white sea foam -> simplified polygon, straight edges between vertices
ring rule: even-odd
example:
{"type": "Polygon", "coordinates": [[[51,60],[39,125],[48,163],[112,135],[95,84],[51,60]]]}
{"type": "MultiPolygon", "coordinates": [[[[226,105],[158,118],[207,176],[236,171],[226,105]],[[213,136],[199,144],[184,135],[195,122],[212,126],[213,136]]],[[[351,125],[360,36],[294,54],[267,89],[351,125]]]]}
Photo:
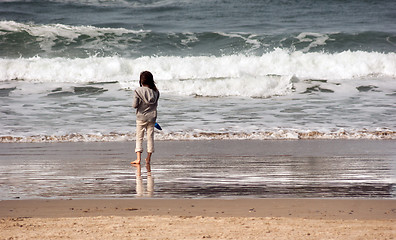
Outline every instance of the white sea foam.
{"type": "MultiPolygon", "coordinates": [[[[381,140],[396,140],[396,132],[391,130],[381,129],[371,131],[369,130],[348,130],[340,129],[336,131],[318,131],[308,130],[286,129],[278,129],[276,130],[272,130],[260,132],[202,132],[198,131],[188,132],[157,132],[155,136],[156,140],[162,141],[173,140],[179,141],[180,140],[286,140],[309,139],[358,139],[381,140]]],[[[135,141],[135,133],[89,134],[84,134],[72,133],[74,134],[60,135],[51,135],[19,136],[0,136],[0,143],[8,143],[41,142],[110,142],[131,141],[135,141]]]]}
{"type": "MultiPolygon", "coordinates": [[[[47,38],[51,38],[56,35],[63,37],[72,39],[77,37],[83,34],[91,36],[98,36],[104,33],[112,33],[120,35],[127,33],[132,33],[137,34],[150,32],[146,30],[133,30],[122,28],[100,28],[92,26],[75,26],[60,24],[43,24],[25,23],[21,23],[13,21],[0,21],[0,28],[4,31],[15,32],[19,32],[26,31],[32,36],[47,38]]],[[[5,34],[6,32],[0,32],[0,34],[5,34]]]]}
{"type": "Polygon", "coordinates": [[[347,84],[348,80],[375,76],[396,79],[396,53],[390,53],[364,52],[360,51],[354,52],[348,51],[335,54],[292,52],[279,49],[272,52],[257,56],[236,55],[217,57],[212,56],[180,57],[173,56],[165,57],[144,57],[132,59],[117,57],[97,57],[70,59],[66,58],[40,58],[0,59],[0,81],[21,80],[29,82],[36,82],[79,83],[117,81],[126,89],[131,89],[137,87],[137,79],[140,72],[147,69],[153,72],[157,82],[162,91],[183,95],[266,97],[276,95],[284,95],[289,93],[293,83],[302,80],[325,80],[329,82],[347,84]]]}
{"type": "Polygon", "coordinates": [[[162,7],[175,4],[179,4],[178,5],[187,3],[191,1],[192,0],[169,0],[147,1],[139,1],[117,0],[49,0],[52,2],[69,3],[85,5],[92,6],[97,6],[104,7],[102,6],[110,7],[114,6],[119,7],[144,8],[151,7],[162,7]]]}
{"type": "MultiPolygon", "coordinates": [[[[100,28],[92,26],[73,26],[61,24],[43,24],[25,23],[21,23],[13,21],[0,21],[0,35],[6,34],[10,32],[27,32],[31,36],[38,37],[37,41],[39,44],[41,49],[47,52],[53,51],[52,48],[56,43],[56,40],[60,38],[67,39],[69,43],[73,43],[77,38],[84,35],[92,37],[96,37],[103,36],[110,33],[115,35],[120,36],[124,34],[132,34],[141,35],[151,31],[133,30],[121,28],[100,28]]],[[[97,41],[93,41],[91,45],[96,48],[99,43],[100,45],[100,39],[97,39],[97,41]]],[[[85,45],[84,48],[89,48],[89,45],[85,45]]],[[[133,41],[133,39],[129,38],[128,41],[133,41]]],[[[134,41],[138,41],[137,39],[134,41]]]]}
{"type": "Polygon", "coordinates": [[[262,46],[269,46],[262,43],[256,39],[253,39],[258,36],[254,34],[250,34],[250,35],[246,37],[242,35],[245,35],[245,33],[229,33],[217,32],[217,34],[231,38],[239,38],[241,39],[248,44],[252,45],[251,49],[249,50],[252,52],[254,52],[254,50],[258,49],[262,46]]]}
{"type": "Polygon", "coordinates": [[[186,35],[185,36],[186,38],[181,40],[181,44],[187,46],[189,44],[193,43],[198,42],[198,38],[197,37],[194,33],[188,32],[184,34],[186,35]]]}
{"type": "Polygon", "coordinates": [[[314,33],[304,32],[305,33],[301,33],[295,38],[297,39],[301,42],[309,42],[309,45],[300,51],[304,52],[307,52],[312,48],[322,45],[326,45],[326,41],[332,41],[327,34],[314,33]]]}

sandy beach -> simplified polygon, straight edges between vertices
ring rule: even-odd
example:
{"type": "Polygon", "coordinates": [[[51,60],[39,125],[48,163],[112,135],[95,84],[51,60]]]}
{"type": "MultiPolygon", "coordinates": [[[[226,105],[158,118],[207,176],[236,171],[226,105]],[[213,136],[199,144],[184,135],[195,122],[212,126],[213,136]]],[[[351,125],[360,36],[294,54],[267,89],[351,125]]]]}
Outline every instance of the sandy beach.
{"type": "Polygon", "coordinates": [[[132,142],[110,143],[78,143],[0,144],[0,190],[2,198],[0,202],[0,239],[207,239],[396,239],[396,205],[394,183],[394,141],[345,141],[341,140],[327,141],[157,141],[157,152],[149,169],[143,163],[140,169],[129,165],[133,158],[132,142]]]}
{"type": "Polygon", "coordinates": [[[105,199],[87,200],[13,200],[0,202],[0,219],[1,239],[134,239],[274,239],[394,239],[396,235],[396,200],[320,199],[236,199],[231,200],[208,199],[151,199],[113,200],[105,199]]]}

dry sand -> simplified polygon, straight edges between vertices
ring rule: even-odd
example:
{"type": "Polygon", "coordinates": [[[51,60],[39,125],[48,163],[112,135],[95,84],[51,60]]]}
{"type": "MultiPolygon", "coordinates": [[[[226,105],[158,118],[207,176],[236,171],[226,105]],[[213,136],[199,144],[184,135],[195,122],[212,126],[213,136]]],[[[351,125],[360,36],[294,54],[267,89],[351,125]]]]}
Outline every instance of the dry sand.
{"type": "Polygon", "coordinates": [[[396,200],[322,199],[235,199],[231,200],[209,199],[146,199],[108,200],[17,200],[0,202],[0,239],[204,239],[208,238],[213,239],[396,239],[396,200]]]}
{"type": "Polygon", "coordinates": [[[101,217],[57,218],[34,218],[30,219],[14,218],[0,221],[2,239],[121,239],[224,239],[394,239],[396,235],[395,221],[387,220],[372,220],[368,221],[356,220],[323,220],[292,218],[253,218],[231,217],[196,217],[158,216],[132,216],[128,217],[112,216],[103,216],[101,217]]]}

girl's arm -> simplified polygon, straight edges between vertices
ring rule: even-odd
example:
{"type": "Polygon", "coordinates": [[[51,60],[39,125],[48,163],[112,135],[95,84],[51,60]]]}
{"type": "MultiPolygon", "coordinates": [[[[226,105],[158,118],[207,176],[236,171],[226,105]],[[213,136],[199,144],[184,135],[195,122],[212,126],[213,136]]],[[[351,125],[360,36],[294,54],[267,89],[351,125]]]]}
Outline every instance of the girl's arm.
{"type": "Polygon", "coordinates": [[[140,104],[140,100],[137,96],[136,92],[135,91],[134,96],[132,107],[134,108],[138,108],[139,104],[140,104]]]}

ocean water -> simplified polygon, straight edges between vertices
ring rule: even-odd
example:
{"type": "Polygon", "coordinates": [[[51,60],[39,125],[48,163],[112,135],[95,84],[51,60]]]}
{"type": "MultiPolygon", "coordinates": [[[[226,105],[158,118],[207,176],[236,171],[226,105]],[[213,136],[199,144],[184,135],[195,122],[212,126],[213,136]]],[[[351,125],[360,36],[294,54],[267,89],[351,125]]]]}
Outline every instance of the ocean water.
{"type": "Polygon", "coordinates": [[[124,141],[135,139],[135,114],[131,106],[134,89],[138,86],[139,73],[145,69],[152,72],[161,94],[158,121],[164,130],[156,133],[156,139],[174,140],[199,139],[396,139],[396,4],[391,0],[380,1],[368,0],[335,1],[313,0],[302,1],[288,0],[275,1],[185,0],[111,0],[39,0],[35,1],[7,0],[0,3],[0,142],[124,141]]]}

